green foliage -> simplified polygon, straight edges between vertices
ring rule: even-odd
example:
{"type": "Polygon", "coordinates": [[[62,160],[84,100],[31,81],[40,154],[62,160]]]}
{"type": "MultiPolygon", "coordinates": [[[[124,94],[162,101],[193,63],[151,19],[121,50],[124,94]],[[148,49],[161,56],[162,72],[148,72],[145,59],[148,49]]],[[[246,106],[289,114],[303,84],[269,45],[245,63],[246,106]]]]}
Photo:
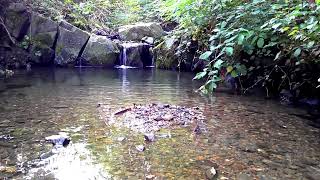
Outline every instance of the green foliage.
{"type": "MultiPolygon", "coordinates": [[[[299,80],[292,75],[298,73],[306,63],[319,63],[319,52],[320,18],[320,7],[307,3],[301,3],[301,1],[282,1],[260,0],[249,1],[235,0],[219,0],[215,1],[205,0],[198,1],[186,0],[175,1],[171,0],[167,0],[162,8],[166,17],[171,20],[174,20],[180,23],[180,31],[176,31],[176,35],[182,32],[192,32],[188,34],[193,38],[197,38],[200,43],[200,49],[203,53],[199,55],[199,59],[209,61],[208,67],[202,71],[206,73],[197,74],[196,79],[203,77],[207,78],[205,85],[200,88],[201,90],[205,89],[209,92],[217,86],[210,84],[218,81],[211,81],[217,77],[222,80],[229,74],[233,77],[240,79],[242,78],[259,80],[264,79],[266,83],[275,81],[268,76],[271,71],[270,66],[281,65],[276,67],[281,69],[284,80],[278,87],[291,89],[296,85],[298,86],[303,83],[308,83],[303,78],[299,80]],[[296,62],[293,66],[289,63],[284,64],[285,58],[292,59],[296,62]],[[267,62],[262,59],[273,59],[267,62]]],[[[315,77],[309,77],[314,80],[315,77]]],[[[314,87],[314,81],[312,85],[314,87]]]]}
{"type": "Polygon", "coordinates": [[[52,18],[52,19],[57,20],[64,19],[82,29],[87,30],[92,30],[96,28],[101,29],[105,29],[114,28],[119,26],[137,22],[140,21],[150,21],[157,18],[157,2],[150,0],[86,0],[88,1],[80,0],[35,0],[25,0],[26,4],[30,5],[33,10],[52,18]]]}

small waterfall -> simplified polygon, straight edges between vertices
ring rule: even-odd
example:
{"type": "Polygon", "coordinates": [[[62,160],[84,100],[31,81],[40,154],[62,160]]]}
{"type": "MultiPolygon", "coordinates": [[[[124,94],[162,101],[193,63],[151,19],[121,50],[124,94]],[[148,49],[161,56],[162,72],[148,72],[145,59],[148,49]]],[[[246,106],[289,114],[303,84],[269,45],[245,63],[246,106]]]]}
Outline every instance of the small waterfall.
{"type": "Polygon", "coordinates": [[[121,62],[121,66],[122,65],[126,66],[127,60],[127,47],[125,46],[123,46],[122,58],[120,59],[124,62],[121,62]]]}
{"type": "Polygon", "coordinates": [[[119,65],[115,66],[115,68],[123,69],[138,68],[147,67],[151,65],[152,67],[153,63],[152,60],[149,56],[150,52],[146,53],[146,47],[149,47],[149,45],[145,43],[133,42],[125,42],[121,44],[122,48],[122,50],[120,56],[119,65]]]}

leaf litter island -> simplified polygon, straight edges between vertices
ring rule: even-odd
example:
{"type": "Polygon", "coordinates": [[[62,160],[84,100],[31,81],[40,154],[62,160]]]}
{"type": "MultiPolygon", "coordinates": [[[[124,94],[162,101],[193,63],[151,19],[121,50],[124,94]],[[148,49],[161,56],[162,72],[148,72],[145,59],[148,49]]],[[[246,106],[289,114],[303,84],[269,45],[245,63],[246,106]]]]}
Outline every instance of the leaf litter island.
{"type": "Polygon", "coordinates": [[[192,127],[193,132],[198,134],[203,130],[203,126],[205,118],[202,111],[199,107],[194,107],[190,108],[181,106],[167,104],[163,104],[151,103],[153,104],[140,105],[134,104],[130,107],[126,107],[116,111],[112,109],[107,105],[99,104],[98,106],[98,110],[100,118],[104,120],[107,125],[113,125],[117,127],[121,127],[128,128],[136,132],[145,133],[154,133],[162,129],[167,129],[181,127],[192,127]]]}

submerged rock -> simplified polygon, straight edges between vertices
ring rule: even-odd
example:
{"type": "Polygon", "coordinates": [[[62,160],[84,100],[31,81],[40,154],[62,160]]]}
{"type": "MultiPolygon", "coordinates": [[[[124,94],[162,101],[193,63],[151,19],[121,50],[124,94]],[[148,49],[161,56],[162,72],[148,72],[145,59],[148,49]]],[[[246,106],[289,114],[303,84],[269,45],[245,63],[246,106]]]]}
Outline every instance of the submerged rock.
{"type": "Polygon", "coordinates": [[[69,136],[65,133],[59,133],[59,135],[53,135],[45,138],[46,141],[51,143],[55,146],[62,146],[66,147],[70,142],[71,140],[69,136]]]}
{"type": "Polygon", "coordinates": [[[212,180],[217,179],[217,172],[215,168],[213,167],[212,167],[206,171],[206,177],[208,180],[212,180]]]}
{"type": "Polygon", "coordinates": [[[150,142],[151,142],[155,141],[155,137],[154,133],[145,133],[144,136],[145,141],[150,142]]]}
{"type": "Polygon", "coordinates": [[[166,34],[162,28],[158,23],[150,22],[152,23],[138,23],[133,25],[129,25],[123,26],[119,28],[119,34],[121,39],[127,41],[139,41],[143,38],[147,36],[147,37],[151,37],[157,39],[158,39],[165,35],[166,34]]]}
{"type": "Polygon", "coordinates": [[[120,52],[120,51],[115,43],[111,40],[104,36],[92,35],[91,36],[86,46],[82,55],[82,57],[87,65],[100,66],[109,67],[113,67],[115,64],[119,56],[120,52]]]}
{"type": "Polygon", "coordinates": [[[69,64],[75,64],[77,58],[87,42],[89,38],[89,33],[86,32],[64,21],[62,21],[59,25],[58,29],[59,37],[58,37],[55,49],[56,55],[55,60],[55,64],[63,66],[65,66],[69,64]]]}

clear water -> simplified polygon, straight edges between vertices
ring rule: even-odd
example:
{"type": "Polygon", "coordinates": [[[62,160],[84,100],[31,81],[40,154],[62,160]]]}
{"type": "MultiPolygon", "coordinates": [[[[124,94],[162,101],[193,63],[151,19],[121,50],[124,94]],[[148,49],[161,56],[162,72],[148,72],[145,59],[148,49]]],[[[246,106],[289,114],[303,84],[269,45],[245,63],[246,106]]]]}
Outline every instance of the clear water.
{"type": "Polygon", "coordinates": [[[300,119],[291,113],[305,113],[301,110],[284,107],[275,102],[253,97],[244,97],[218,93],[211,97],[203,96],[193,92],[200,85],[192,81],[193,74],[172,72],[153,69],[144,70],[138,69],[33,69],[32,73],[20,71],[12,78],[0,81],[0,178],[29,179],[146,179],[150,178],[159,179],[205,179],[205,173],[210,167],[215,166],[220,179],[233,179],[240,178],[244,174],[253,179],[307,179],[310,175],[310,168],[320,168],[320,146],[319,129],[309,126],[306,120],[300,119]],[[169,138],[162,138],[152,143],[146,144],[143,139],[143,135],[133,132],[128,129],[119,129],[105,124],[98,116],[97,105],[102,103],[115,109],[138,103],[144,103],[159,102],[191,107],[198,106],[205,113],[207,130],[199,135],[192,134],[192,127],[161,130],[158,134],[170,134],[169,138]],[[52,146],[45,142],[43,138],[61,132],[66,132],[70,134],[72,142],[67,148],[59,149],[57,153],[40,161],[39,157],[51,150],[52,146]],[[142,152],[137,151],[135,146],[145,144],[146,150],[142,152]],[[126,139],[119,142],[119,138],[126,139]]]}

